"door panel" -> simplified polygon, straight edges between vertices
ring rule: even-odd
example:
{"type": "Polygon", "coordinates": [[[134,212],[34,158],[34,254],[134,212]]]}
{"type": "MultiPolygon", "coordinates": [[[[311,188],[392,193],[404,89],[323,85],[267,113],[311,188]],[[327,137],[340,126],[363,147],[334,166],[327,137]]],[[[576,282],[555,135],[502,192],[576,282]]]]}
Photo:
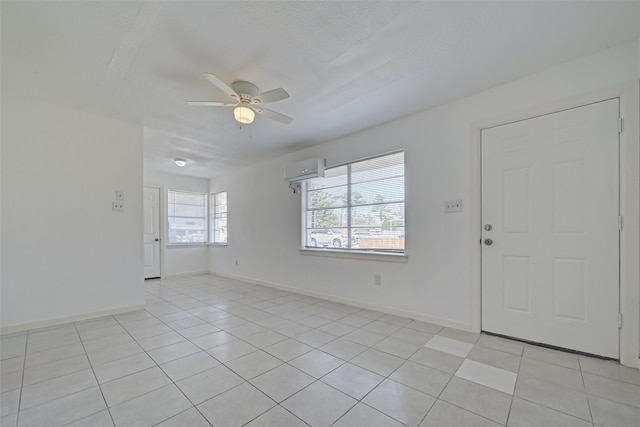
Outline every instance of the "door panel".
{"type": "Polygon", "coordinates": [[[618,225],[619,203],[618,138],[619,101],[615,99],[488,129],[482,131],[482,225],[491,224],[492,230],[482,230],[482,330],[614,358],[618,358],[619,344],[617,321],[619,308],[619,236],[618,225]],[[485,239],[491,239],[493,244],[487,245],[485,239]]]}
{"type": "Polygon", "coordinates": [[[160,216],[159,212],[160,208],[160,203],[159,198],[160,192],[158,188],[144,187],[144,191],[143,195],[144,199],[143,210],[144,219],[143,223],[144,239],[144,273],[145,279],[150,278],[155,278],[160,277],[160,223],[159,225],[160,216]]]}

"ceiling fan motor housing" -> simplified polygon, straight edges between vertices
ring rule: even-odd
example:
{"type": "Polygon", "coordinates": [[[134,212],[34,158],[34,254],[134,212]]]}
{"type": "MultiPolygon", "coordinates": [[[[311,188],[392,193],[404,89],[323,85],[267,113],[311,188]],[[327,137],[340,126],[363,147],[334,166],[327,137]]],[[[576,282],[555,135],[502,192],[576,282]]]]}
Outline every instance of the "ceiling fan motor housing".
{"type": "Polygon", "coordinates": [[[263,93],[258,93],[258,87],[250,82],[242,81],[236,81],[230,87],[214,74],[208,73],[202,75],[213,84],[238,102],[234,104],[230,104],[222,101],[187,101],[191,105],[202,106],[225,107],[233,107],[235,120],[243,124],[247,124],[252,123],[256,113],[260,114],[268,118],[284,124],[290,124],[293,119],[287,115],[265,108],[256,108],[260,104],[267,104],[289,98],[289,94],[283,88],[279,88],[267,91],[263,93]]]}
{"type": "Polygon", "coordinates": [[[251,103],[258,103],[252,99],[258,94],[258,88],[254,84],[244,81],[237,81],[232,84],[232,88],[239,96],[241,101],[245,101],[251,103]]]}

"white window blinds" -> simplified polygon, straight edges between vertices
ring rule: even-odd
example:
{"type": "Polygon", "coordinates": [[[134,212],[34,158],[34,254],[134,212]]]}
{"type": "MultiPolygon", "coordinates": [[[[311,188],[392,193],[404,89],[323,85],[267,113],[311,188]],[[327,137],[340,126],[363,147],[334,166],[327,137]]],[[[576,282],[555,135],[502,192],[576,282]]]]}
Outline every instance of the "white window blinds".
{"type": "Polygon", "coordinates": [[[325,172],[325,177],[306,181],[304,196],[304,231],[303,242],[305,247],[312,247],[381,252],[394,252],[403,253],[405,245],[404,152],[399,152],[328,169],[325,172]]]}
{"type": "Polygon", "coordinates": [[[211,222],[210,229],[211,231],[210,242],[220,244],[226,244],[228,237],[227,214],[227,191],[211,194],[210,218],[211,222]]]}
{"type": "Polygon", "coordinates": [[[206,227],[206,194],[168,190],[168,244],[175,244],[198,243],[206,243],[207,234],[206,227]]]}

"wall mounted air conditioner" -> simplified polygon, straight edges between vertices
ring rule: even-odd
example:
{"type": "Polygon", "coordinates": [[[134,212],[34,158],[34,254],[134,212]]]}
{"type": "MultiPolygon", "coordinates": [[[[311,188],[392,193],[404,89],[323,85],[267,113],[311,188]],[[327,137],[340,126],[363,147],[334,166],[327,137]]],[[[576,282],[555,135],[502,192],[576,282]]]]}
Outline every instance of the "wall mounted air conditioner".
{"type": "Polygon", "coordinates": [[[309,179],[320,177],[324,177],[325,159],[317,158],[312,158],[291,164],[285,167],[285,180],[288,182],[298,182],[309,179]]]}

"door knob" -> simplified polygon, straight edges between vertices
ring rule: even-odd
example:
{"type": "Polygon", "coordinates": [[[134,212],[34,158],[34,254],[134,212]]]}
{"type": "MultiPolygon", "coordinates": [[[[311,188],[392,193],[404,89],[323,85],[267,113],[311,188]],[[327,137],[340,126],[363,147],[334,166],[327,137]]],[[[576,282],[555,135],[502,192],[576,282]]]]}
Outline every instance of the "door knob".
{"type": "Polygon", "coordinates": [[[493,240],[489,238],[488,238],[484,240],[485,245],[490,246],[493,244],[493,240]]]}
{"type": "Polygon", "coordinates": [[[157,238],[153,239],[157,242],[159,241],[159,238],[157,238]]]}
{"type": "Polygon", "coordinates": [[[484,227],[485,231],[491,231],[493,227],[492,226],[491,224],[486,224],[484,227]]]}

